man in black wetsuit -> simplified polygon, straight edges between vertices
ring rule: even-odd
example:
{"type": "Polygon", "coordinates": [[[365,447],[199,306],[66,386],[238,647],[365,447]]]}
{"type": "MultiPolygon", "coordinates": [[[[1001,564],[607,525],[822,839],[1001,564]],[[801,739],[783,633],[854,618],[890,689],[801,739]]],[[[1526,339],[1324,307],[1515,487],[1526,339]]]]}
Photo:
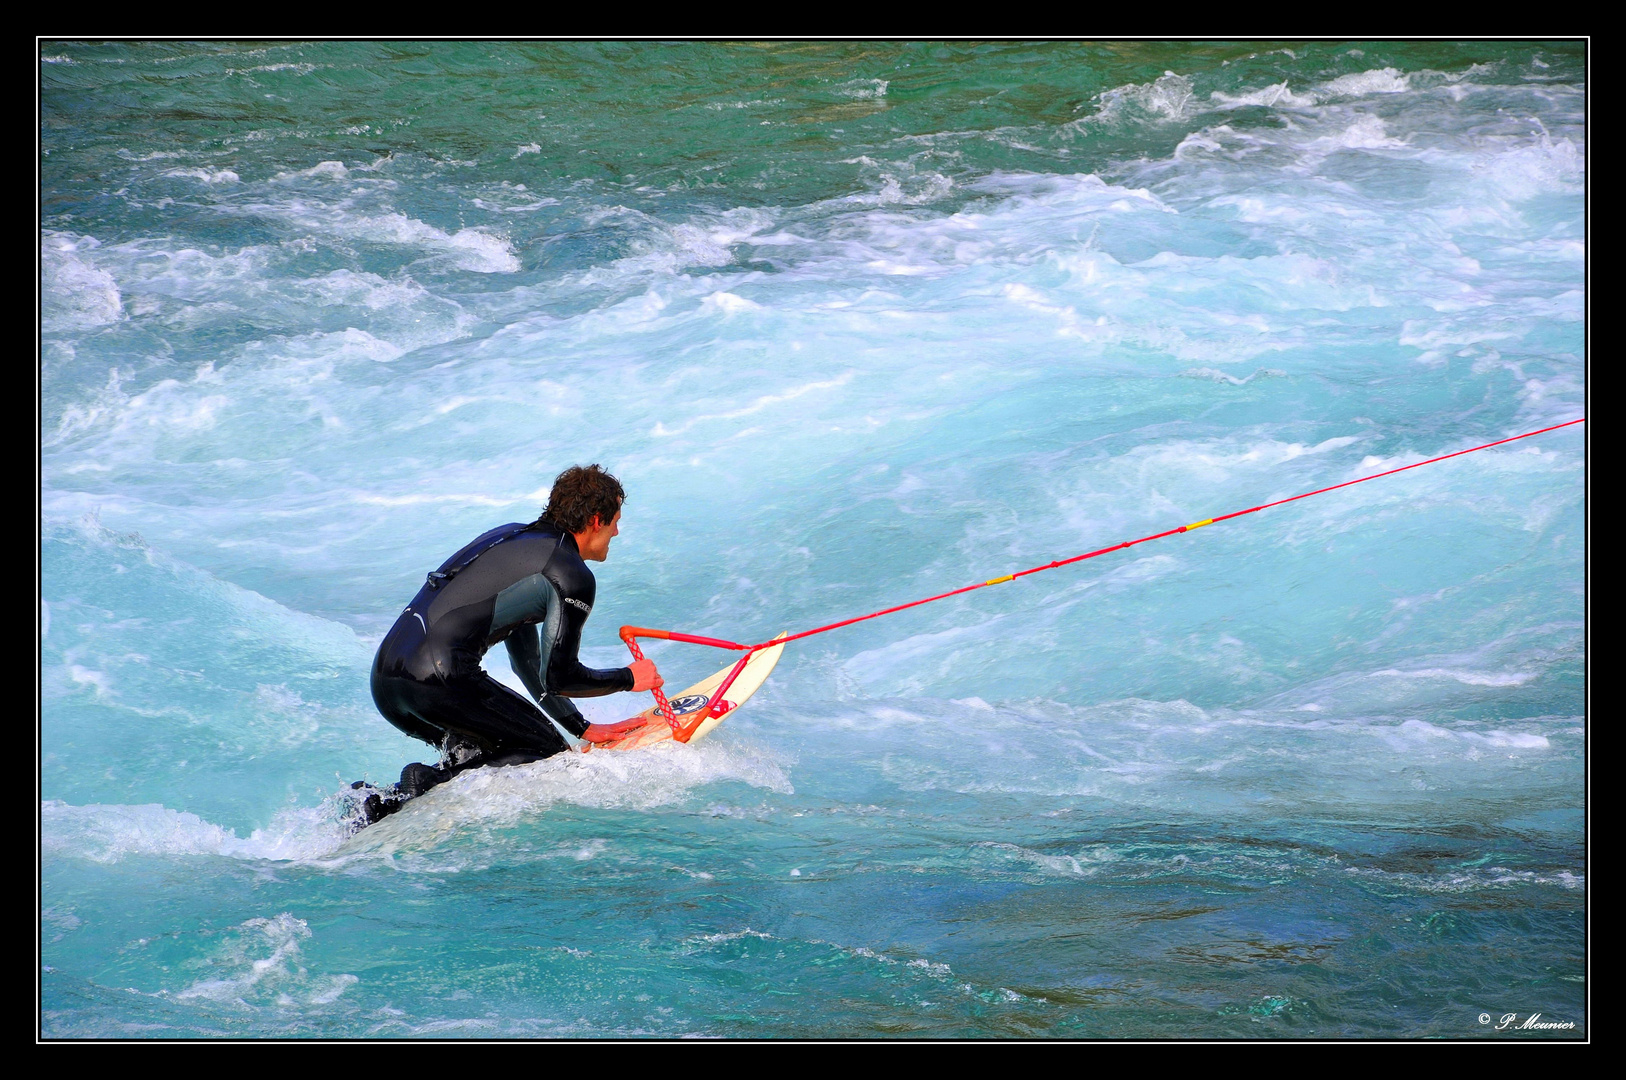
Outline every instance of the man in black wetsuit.
{"type": "Polygon", "coordinates": [[[441,765],[408,764],[395,788],[369,791],[360,802],[367,823],[393,812],[405,801],[469,768],[533,762],[570,748],[553,724],[589,742],[611,741],[642,725],[641,719],[608,725],[588,724],[568,698],[647,690],[664,684],[653,663],[646,659],[622,668],[599,670],[582,666],[577,655],[583,626],[595,600],[596,582],[585,561],[604,561],[618,528],[624,491],[617,480],[597,465],[569,468],[555,480],[546,510],[533,524],[507,524],[481,535],[432,572],[381,643],[372,671],[371,690],[380,713],[398,729],[442,749],[441,765]],[[506,644],[511,664],[537,705],[492,678],[480,665],[485,652],[500,641],[506,644]]]}

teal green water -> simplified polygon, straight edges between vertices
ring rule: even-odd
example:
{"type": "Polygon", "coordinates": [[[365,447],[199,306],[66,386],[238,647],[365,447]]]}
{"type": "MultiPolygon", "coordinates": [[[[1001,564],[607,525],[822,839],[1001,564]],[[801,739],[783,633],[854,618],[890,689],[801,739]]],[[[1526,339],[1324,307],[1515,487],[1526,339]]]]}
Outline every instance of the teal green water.
{"type": "MultiPolygon", "coordinates": [[[[481,530],[534,516],[561,467],[600,460],[630,492],[584,648],[588,664],[620,664],[622,622],[756,641],[1584,415],[1586,51],[1569,43],[955,44],[47,43],[41,48],[41,1032],[47,1037],[1543,1038],[1585,1035],[1585,430],[1574,427],[850,628],[793,646],[762,693],[702,745],[471,772],[364,833],[347,835],[343,786],[434,755],[377,717],[365,682],[373,648],[427,571],[481,530]],[[1496,1031],[1506,1013],[1575,1026],[1496,1031]]],[[[718,666],[716,655],[671,645],[650,652],[679,686],[718,666]]],[[[630,715],[643,697],[585,701],[590,720],[630,715]]]]}

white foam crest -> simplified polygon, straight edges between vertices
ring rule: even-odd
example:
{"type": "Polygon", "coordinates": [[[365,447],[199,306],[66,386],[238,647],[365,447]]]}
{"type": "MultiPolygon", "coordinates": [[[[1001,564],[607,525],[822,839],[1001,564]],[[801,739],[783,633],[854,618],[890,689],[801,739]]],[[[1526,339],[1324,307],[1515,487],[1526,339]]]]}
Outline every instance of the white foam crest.
{"type": "Polygon", "coordinates": [[[110,379],[110,387],[97,402],[82,410],[72,405],[64,413],[55,443],[105,421],[110,424],[114,434],[130,434],[155,431],[184,437],[213,429],[218,425],[221,413],[232,403],[230,396],[205,389],[199,394],[190,393],[191,386],[175,379],[165,379],[140,394],[126,397],[110,379]]]}
{"type": "Polygon", "coordinates": [[[731,315],[749,311],[762,310],[761,305],[725,290],[720,290],[706,296],[702,302],[702,309],[707,311],[724,315],[731,315]]]}
{"type": "Polygon", "coordinates": [[[1369,677],[1380,678],[1450,679],[1469,686],[1520,686],[1537,676],[1532,672],[1486,672],[1433,667],[1416,669],[1402,669],[1390,668],[1371,672],[1369,677]]]}
{"type": "Polygon", "coordinates": [[[503,180],[494,185],[485,185],[471,200],[474,205],[482,209],[497,213],[529,213],[550,206],[561,205],[559,198],[544,195],[540,196],[531,191],[526,184],[503,180]]]}
{"type": "Polygon", "coordinates": [[[215,856],[253,860],[302,861],[324,858],[336,850],[349,832],[330,803],[311,808],[286,808],[278,812],[270,826],[255,830],[246,839],[195,814],[153,804],[132,806],[95,804],[77,807],[54,799],[40,803],[41,850],[49,857],[85,859],[108,865],[132,856],[215,856]]]}
{"type": "Polygon", "coordinates": [[[338,181],[348,180],[351,171],[342,161],[326,160],[306,169],[279,173],[273,179],[277,181],[285,181],[300,178],[327,179],[338,181]]]}
{"type": "MultiPolygon", "coordinates": [[[[124,374],[114,368],[105,387],[93,395],[67,404],[45,446],[60,446],[95,436],[98,459],[128,462],[134,456],[169,457],[163,441],[187,440],[215,430],[230,445],[242,435],[241,427],[226,418],[252,423],[264,418],[268,401],[317,416],[326,429],[347,429],[344,395],[324,392],[334,377],[350,365],[391,363],[404,355],[408,349],[367,330],[351,327],[338,331],[313,333],[255,343],[223,371],[207,363],[186,379],[166,378],[133,395],[124,389],[124,374]]],[[[401,327],[406,346],[414,347],[460,337],[468,320],[460,311],[457,318],[437,323],[425,318],[401,327]]],[[[233,451],[223,448],[216,451],[219,457],[245,456],[265,450],[264,442],[233,451]]],[[[405,294],[410,290],[384,288],[369,299],[386,301],[390,293],[405,294]]]]}
{"type": "Polygon", "coordinates": [[[1447,352],[1458,352],[1461,347],[1508,340],[1516,336],[1513,331],[1494,325],[1487,325],[1481,320],[1466,320],[1449,318],[1442,322],[1434,323],[1421,320],[1408,320],[1402,325],[1398,340],[1400,344],[1424,350],[1424,356],[1418,359],[1426,363],[1425,357],[1444,357],[1447,352]]]}
{"type": "Polygon", "coordinates": [[[1407,146],[1406,140],[1388,136],[1385,123],[1381,118],[1370,115],[1359,115],[1351,123],[1336,134],[1318,137],[1307,144],[1309,149],[1316,152],[1327,153],[1341,149],[1399,149],[1407,146]]]}
{"type": "MultiPolygon", "coordinates": [[[[1509,204],[1545,193],[1574,193],[1583,189],[1585,161],[1584,147],[1568,136],[1553,138],[1537,119],[1529,135],[1485,134],[1472,127],[1462,130],[1448,123],[1442,139],[1438,122],[1430,123],[1411,111],[1383,118],[1366,111],[1367,103],[1321,90],[1318,95],[1335,103],[1297,110],[1295,122],[1279,130],[1239,132],[1224,124],[1188,134],[1174,153],[1174,161],[1203,164],[1220,154],[1241,165],[1262,151],[1296,151],[1299,169],[1319,171],[1327,157],[1342,151],[1389,153],[1424,166],[1450,184],[1435,184],[1441,193],[1452,191],[1453,198],[1418,207],[1415,213],[1450,230],[1484,231],[1486,225],[1511,234],[1526,229],[1509,204]]],[[[1313,198],[1259,190],[1222,195],[1223,200],[1281,206],[1303,204],[1298,222],[1278,214],[1276,222],[1321,232],[1334,222],[1342,233],[1356,226],[1350,215],[1369,218],[1378,229],[1388,224],[1360,204],[1341,197],[1313,198]]],[[[1381,74],[1363,82],[1340,83],[1345,87],[1400,87],[1381,74]]],[[[1463,89],[1446,74],[1438,85],[1457,92],[1463,89]]]]}
{"type": "MultiPolygon", "coordinates": [[[[229,390],[234,403],[245,402],[263,394],[311,401],[321,412],[326,427],[344,427],[337,413],[311,395],[314,390],[342,369],[344,365],[361,362],[386,363],[399,358],[407,351],[395,343],[355,326],[338,331],[309,333],[254,343],[245,350],[245,356],[237,362],[246,369],[239,378],[234,365],[221,372],[203,368],[190,385],[200,389],[207,387],[229,390]]],[[[430,333],[430,342],[440,335],[430,333]]]]}
{"type": "Polygon", "coordinates": [[[1418,719],[1409,719],[1399,724],[1373,724],[1360,727],[1361,732],[1377,737],[1394,749],[1405,752],[1422,745],[1448,743],[1501,749],[1546,750],[1551,748],[1550,739],[1536,733],[1517,733],[1497,730],[1485,733],[1444,728],[1418,719]]]}
{"type": "Polygon", "coordinates": [[[936,980],[946,980],[954,976],[950,964],[931,962],[924,958],[902,960],[887,953],[862,946],[851,946],[822,939],[807,939],[807,944],[826,946],[846,956],[900,969],[899,973],[911,976],[922,976],[936,980]]]}
{"type": "Polygon", "coordinates": [[[770,933],[760,932],[747,927],[737,931],[698,935],[686,939],[686,944],[721,944],[744,939],[775,940],[775,936],[770,933]]]}
{"type": "Polygon", "coordinates": [[[122,159],[134,162],[145,162],[158,160],[177,159],[195,156],[191,151],[149,151],[139,154],[121,147],[116,153],[122,159]]]}
{"type": "Polygon", "coordinates": [[[872,79],[855,79],[836,87],[834,91],[842,96],[861,100],[866,99],[872,100],[886,97],[889,80],[874,78],[872,79]]]}
{"type": "Polygon", "coordinates": [[[981,849],[1005,859],[1032,866],[1047,875],[1069,877],[1085,877],[1097,873],[1102,867],[1095,865],[1087,865],[1076,856],[1064,854],[1051,855],[1033,851],[1016,844],[1005,842],[981,842],[972,846],[974,850],[981,849]]]}
{"type": "Polygon", "coordinates": [[[657,422],[652,434],[662,438],[683,433],[698,423],[709,423],[721,419],[736,419],[757,413],[774,406],[820,391],[834,389],[846,385],[852,381],[854,373],[849,371],[833,379],[812,381],[775,393],[760,396],[741,408],[724,412],[705,413],[669,429],[661,422],[657,422]]]}
{"type": "Polygon", "coordinates": [[[1339,229],[1381,225],[1381,219],[1356,207],[1328,203],[1321,200],[1305,199],[1289,193],[1255,191],[1244,194],[1226,194],[1211,200],[1209,206],[1231,208],[1239,221],[1287,228],[1312,230],[1328,218],[1335,220],[1339,229]]]}
{"type": "Polygon", "coordinates": [[[369,272],[357,272],[347,269],[337,269],[320,278],[309,279],[301,283],[317,303],[328,306],[343,306],[356,305],[377,311],[405,307],[436,299],[418,283],[409,278],[390,280],[369,272]]]}
{"type": "Polygon", "coordinates": [[[240,182],[241,178],[235,171],[227,169],[189,168],[167,170],[163,175],[169,177],[195,179],[209,185],[240,182]]]}
{"type": "Polygon", "coordinates": [[[1210,93],[1210,99],[1221,109],[1233,109],[1245,107],[1278,107],[1303,109],[1314,105],[1318,98],[1311,92],[1296,94],[1291,91],[1288,83],[1284,82],[1231,95],[1217,91],[1210,93]]]}
{"type": "Polygon", "coordinates": [[[1458,733],[1460,738],[1495,748],[1536,749],[1549,749],[1551,745],[1547,737],[1536,734],[1493,730],[1485,733],[1469,732],[1458,733]]]}
{"type": "Polygon", "coordinates": [[[1128,84],[1101,92],[1095,96],[1096,113],[1083,122],[1117,122],[1144,117],[1168,121],[1181,119],[1190,111],[1194,98],[1191,78],[1168,71],[1149,84],[1128,84]]]}
{"type": "Polygon", "coordinates": [[[1057,232],[1072,232],[1096,216],[1177,212],[1148,190],[1111,184],[1092,174],[1056,175],[997,173],[978,179],[974,188],[993,197],[991,206],[944,215],[876,212],[869,208],[885,203],[927,202],[936,197],[935,181],[927,174],[925,189],[913,193],[883,181],[881,192],[868,192],[818,205],[822,209],[837,211],[820,235],[809,238],[781,233],[753,239],[754,244],[801,248],[798,276],[850,275],[854,266],[882,276],[940,277],[973,268],[1022,266],[1047,257],[1057,250],[1057,232]]]}
{"type": "MultiPolygon", "coordinates": [[[[885,173],[878,189],[820,203],[808,210],[834,212],[815,228],[803,223],[796,234],[786,229],[768,233],[778,222],[770,212],[744,208],[668,226],[643,213],[618,206],[595,211],[586,218],[591,225],[612,224],[633,234],[632,255],[582,274],[574,283],[627,288],[631,277],[731,265],[737,258],[735,247],[745,244],[796,264],[791,281],[815,281],[830,275],[849,276],[854,265],[882,276],[939,276],[968,268],[1027,263],[1054,252],[1056,230],[1076,228],[1079,221],[1097,215],[1177,212],[1147,189],[1109,184],[1093,174],[1055,175],[1000,173],[978,179],[976,187],[999,200],[987,210],[964,210],[949,216],[875,212],[876,208],[927,203],[942,195],[949,178],[924,172],[904,179],[885,173]]],[[[651,292],[590,313],[587,320],[648,321],[670,302],[671,297],[651,292]]],[[[705,305],[704,297],[719,292],[716,278],[702,279],[704,310],[738,311],[740,306],[721,296],[705,305]]],[[[852,306],[845,300],[825,307],[852,306]]],[[[875,165],[862,157],[855,163],[875,165]]]]}
{"type": "MultiPolygon", "coordinates": [[[[1360,716],[1384,715],[1419,706],[1436,707],[1443,700],[1483,700],[1485,691],[1522,686],[1540,678],[1553,664],[1564,662],[1574,647],[1574,635],[1582,628],[1579,623],[1557,622],[1545,625],[1519,627],[1467,651],[1419,657],[1406,666],[1386,665],[1369,670],[1344,671],[1300,684],[1291,691],[1266,703],[1273,708],[1304,709],[1306,700],[1314,703],[1313,712],[1360,716]]],[[[1437,603],[1446,597],[1447,589],[1436,593],[1399,599],[1395,604],[1397,610],[1437,603]]]]}
{"type": "Polygon", "coordinates": [[[1040,287],[1023,281],[999,286],[999,294],[1028,311],[1045,315],[1046,321],[1024,320],[1035,325],[1051,324],[1058,336],[1079,339],[1097,349],[1134,344],[1190,362],[1238,363],[1292,347],[1298,332],[1292,329],[1304,309],[1344,311],[1374,303],[1370,286],[1346,284],[1344,273],[1330,261],[1303,255],[1262,255],[1251,258],[1190,256],[1164,252],[1128,266],[1089,245],[1059,248],[1049,243],[1041,256],[1010,253],[1009,258],[1041,257],[1067,274],[1065,282],[1040,287]]]}
{"type": "Polygon", "coordinates": [[[1522,426],[1538,427],[1575,419],[1584,408],[1586,388],[1573,375],[1564,374],[1550,379],[1525,379],[1517,395],[1521,405],[1521,412],[1527,418],[1522,426]]]}
{"type": "MultiPolygon", "coordinates": [[[[1573,472],[1583,467],[1584,462],[1572,454],[1530,443],[1516,443],[1479,451],[1473,455],[1473,468],[1477,474],[1501,481],[1514,478],[1573,472]]],[[[1344,475],[1342,479],[1356,479],[1424,462],[1445,453],[1467,449],[1461,445],[1448,444],[1442,447],[1391,455],[1366,455],[1344,475]]],[[[1561,400],[1573,402],[1579,397],[1579,387],[1565,383],[1560,385],[1561,400]]],[[[1482,497],[1475,503],[1485,512],[1500,511],[1502,507],[1499,501],[1482,497]]],[[[1543,397],[1542,389],[1525,386],[1522,391],[1533,391],[1537,402],[1543,397]]],[[[1557,419],[1574,419],[1573,406],[1569,406],[1557,419]]]]}
{"type": "Polygon", "coordinates": [[[311,354],[330,360],[341,362],[360,360],[382,363],[393,361],[404,355],[404,350],[389,342],[378,338],[369,332],[351,327],[334,333],[307,335],[290,343],[301,351],[298,346],[307,346],[311,354]]]}
{"type": "Polygon", "coordinates": [[[1266,439],[1252,440],[1178,440],[1133,448],[1118,459],[1119,467],[1128,469],[1147,484],[1160,480],[1165,484],[1182,475],[1205,485],[1228,483],[1240,472],[1271,469],[1301,457],[1323,454],[1354,444],[1359,436],[1334,436],[1313,444],[1266,439]]]}
{"type": "Polygon", "coordinates": [[[88,401],[74,403],[65,408],[54,436],[43,441],[46,446],[58,445],[98,428],[106,428],[114,435],[156,430],[169,432],[194,433],[215,428],[221,412],[231,401],[227,395],[215,392],[220,386],[199,385],[198,376],[186,383],[173,379],[164,379],[139,394],[130,395],[123,391],[121,373],[116,368],[110,374],[107,386],[88,401]]]}
{"type": "Polygon", "coordinates": [[[1162,845],[1117,847],[1104,843],[1092,844],[1073,853],[1045,853],[1007,842],[981,842],[973,845],[970,854],[974,860],[985,863],[991,860],[996,868],[1012,867],[1020,871],[1035,872],[1045,877],[1081,878],[1106,874],[1116,880],[1197,874],[1226,878],[1240,875],[1247,879],[1273,878],[1282,879],[1327,868],[1337,860],[1304,856],[1298,852],[1259,850],[1240,851],[1223,843],[1181,845],[1181,849],[1171,851],[1162,845]]]}
{"type": "Polygon", "coordinates": [[[420,248],[450,260],[461,269],[478,273],[514,273],[522,268],[507,239],[470,226],[450,233],[399,212],[377,214],[353,213],[342,207],[313,206],[303,201],[296,200],[285,204],[260,204],[245,206],[244,210],[287,220],[301,227],[367,243],[420,248]]]}
{"type": "Polygon", "coordinates": [[[225,973],[215,978],[202,979],[173,995],[178,1000],[202,1000],[245,1007],[256,1005],[276,1005],[284,1008],[332,1005],[359,978],[353,974],[312,975],[304,965],[302,943],[313,937],[307,922],[285,912],[273,918],[251,918],[230,931],[210,959],[209,966],[225,973]]]}
{"type": "Polygon", "coordinates": [[[462,830],[507,826],[561,804],[602,809],[646,810],[683,803],[696,788],[720,782],[740,782],[786,795],[794,791],[781,760],[765,752],[712,740],[696,745],[663,744],[634,752],[565,753],[528,765],[470,770],[407,805],[398,813],[360,832],[339,854],[422,852],[438,847],[444,839],[462,830]]]}
{"type": "Polygon", "coordinates": [[[784,103],[784,99],[756,99],[744,101],[728,102],[714,102],[706,104],[704,108],[711,111],[721,111],[725,109],[742,109],[763,106],[779,105],[784,103]]]}
{"type": "Polygon", "coordinates": [[[1583,189],[1585,177],[1585,152],[1568,137],[1553,139],[1543,130],[1535,140],[1496,147],[1488,153],[1481,154],[1473,166],[1474,175],[1487,179],[1498,194],[1512,201],[1526,200],[1545,193],[1576,193],[1583,189]]]}
{"type": "MultiPolygon", "coordinates": [[[[308,279],[297,274],[300,261],[317,249],[310,239],[249,246],[216,254],[190,247],[171,248],[167,239],[143,239],[98,249],[97,258],[123,285],[125,307],[131,317],[148,319],[176,329],[195,330],[216,323],[240,324],[245,320],[296,334],[303,324],[332,322],[332,308],[352,309],[362,329],[404,351],[462,337],[475,318],[455,302],[434,296],[410,276],[385,277],[342,267],[308,279]]],[[[241,347],[246,351],[264,350],[264,342],[241,347]]]]}
{"type": "Polygon", "coordinates": [[[1182,377],[1201,379],[1226,383],[1237,386],[1246,385],[1256,379],[1288,376],[1286,372],[1279,369],[1259,368],[1246,377],[1239,378],[1213,368],[1191,368],[1180,373],[1182,377]]]}
{"type": "MultiPolygon", "coordinates": [[[[1476,787],[1506,770],[1562,767],[1575,751],[1528,727],[1443,727],[1421,720],[1397,723],[1391,718],[1331,719],[1320,705],[1309,713],[1267,709],[1201,709],[1185,701],[1126,700],[1081,707],[1038,701],[997,706],[992,712],[924,700],[819,719],[880,763],[880,775],[903,790],[1103,799],[1122,804],[1154,805],[1166,811],[1214,806],[1235,808],[1239,783],[1251,790],[1296,789],[1271,797],[1271,806],[1321,797],[1299,789],[1310,775],[1334,786],[1341,798],[1383,807],[1416,797],[1414,792],[1476,787]],[[1374,743],[1389,752],[1374,754],[1374,743]]],[[[1012,848],[989,851],[1008,859],[1029,861],[1047,873],[1081,876],[1106,857],[1097,852],[1024,852],[1012,848]]],[[[1337,700],[1329,707],[1335,715],[1348,713],[1337,700]]]]}
{"type": "Polygon", "coordinates": [[[909,186],[905,187],[905,179],[889,173],[881,175],[881,183],[878,189],[844,196],[832,201],[831,205],[856,205],[873,207],[892,206],[917,206],[932,203],[948,194],[954,185],[950,177],[937,173],[930,173],[908,177],[909,186]]]}
{"type": "Polygon", "coordinates": [[[108,676],[102,671],[91,669],[72,663],[68,668],[69,675],[74,683],[84,686],[90,686],[97,697],[102,698],[109,696],[110,691],[108,676]]]}
{"type": "Polygon", "coordinates": [[[308,249],[303,245],[249,245],[235,251],[212,254],[192,247],[168,248],[165,240],[147,239],[132,241],[105,249],[106,257],[115,262],[121,278],[127,281],[132,295],[146,301],[142,314],[153,313],[152,297],[159,296],[183,301],[190,307],[202,302],[228,299],[241,301],[243,293],[259,292],[255,287],[267,274],[273,260],[279,256],[296,255],[308,249]]]}
{"type": "Polygon", "coordinates": [[[403,243],[419,243],[439,247],[453,254],[458,266],[466,270],[481,273],[513,273],[521,270],[521,263],[506,240],[475,228],[464,228],[451,235],[400,215],[389,215],[381,221],[387,225],[387,233],[399,230],[404,236],[403,243]]]}
{"type": "Polygon", "coordinates": [[[1094,174],[1050,174],[995,172],[977,180],[973,186],[976,190],[1013,197],[991,211],[956,214],[950,219],[983,226],[984,222],[994,224],[1035,207],[1046,208],[1064,208],[1070,212],[1135,211],[1149,210],[1177,215],[1177,210],[1146,188],[1134,188],[1111,183],[1094,174]]]}
{"type": "Polygon", "coordinates": [[[1410,89],[1410,77],[1391,67],[1341,76],[1321,85],[1319,90],[1325,97],[1360,97],[1372,95],[1404,93],[1410,89]]]}
{"type": "Polygon", "coordinates": [[[1515,870],[1497,865],[1429,874],[1387,871],[1370,867],[1346,867],[1344,873],[1379,885],[1429,893],[1460,893],[1542,886],[1555,886],[1564,890],[1585,891],[1587,877],[1566,870],[1546,871],[1515,870]]]}
{"type": "Polygon", "coordinates": [[[906,691],[919,692],[929,685],[960,649],[984,642],[1000,634],[999,627],[1007,616],[992,616],[974,624],[907,636],[880,647],[856,653],[842,664],[842,668],[850,677],[871,680],[904,671],[912,672],[902,684],[906,691]],[[932,670],[925,670],[929,662],[932,670]]]}
{"type": "Polygon", "coordinates": [[[249,72],[264,72],[271,73],[289,71],[300,77],[327,66],[306,62],[283,62],[256,66],[248,68],[227,68],[228,73],[239,74],[249,72]]]}
{"type": "Polygon", "coordinates": [[[89,329],[114,323],[123,318],[122,297],[113,275],[82,255],[100,248],[99,242],[92,237],[47,231],[41,237],[41,300],[44,331],[55,332],[89,329]]]}
{"type": "MultiPolygon", "coordinates": [[[[1203,113],[1222,113],[1250,106],[1290,110],[1303,120],[1281,132],[1235,131],[1224,125],[1187,135],[1173,155],[1179,161],[1198,151],[1220,152],[1230,147],[1238,161],[1248,153],[1272,146],[1302,144],[1301,132],[1322,129],[1329,123],[1343,125],[1337,134],[1317,136],[1306,166],[1314,167],[1319,157],[1338,149],[1394,149],[1409,145],[1408,138],[1394,138],[1372,123],[1376,116],[1350,116],[1360,99],[1437,88],[1458,103],[1474,91],[1487,89],[1462,80],[1485,69],[1477,64],[1461,74],[1424,71],[1407,74],[1390,67],[1346,75],[1311,88],[1294,90],[1287,81],[1232,93],[1214,90],[1203,104],[1190,95],[1190,80],[1170,73],[1150,84],[1132,84],[1097,95],[1097,113],[1060,129],[1059,138],[1074,137],[1074,129],[1096,123],[1141,119],[1156,122],[1188,118],[1203,113]]],[[[1460,154],[1460,148],[1445,153],[1460,154]]]]}
{"type": "Polygon", "coordinates": [[[631,234],[630,254],[605,267],[589,271],[580,278],[586,284],[623,284],[627,275],[674,274],[693,268],[723,267],[735,262],[734,246],[749,241],[775,222],[768,212],[751,208],[739,208],[670,225],[652,216],[619,205],[595,211],[585,217],[589,225],[611,223],[628,229],[631,234]]]}

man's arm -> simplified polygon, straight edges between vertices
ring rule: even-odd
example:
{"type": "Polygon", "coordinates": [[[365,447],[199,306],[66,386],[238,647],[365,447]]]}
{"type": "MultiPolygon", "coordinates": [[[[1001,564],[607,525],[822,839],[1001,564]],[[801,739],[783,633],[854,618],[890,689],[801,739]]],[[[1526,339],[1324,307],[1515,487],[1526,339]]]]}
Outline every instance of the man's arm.
{"type": "Polygon", "coordinates": [[[587,615],[566,603],[563,628],[558,642],[549,659],[547,677],[548,686],[553,693],[576,698],[602,696],[612,693],[632,690],[635,682],[632,670],[628,667],[609,669],[588,668],[579,661],[578,652],[582,627],[587,615]]]}
{"type": "Polygon", "coordinates": [[[506,638],[506,645],[512,669],[522,682],[534,700],[540,703],[546,694],[542,674],[542,658],[537,627],[528,624],[516,627],[506,638]]]}
{"type": "Polygon", "coordinates": [[[492,626],[505,639],[513,668],[539,705],[544,697],[562,694],[577,697],[597,696],[633,689],[633,673],[627,668],[600,670],[584,667],[577,658],[582,626],[593,602],[593,578],[583,570],[578,581],[566,575],[563,582],[549,572],[531,574],[503,589],[494,600],[492,626]],[[540,641],[537,625],[542,624],[540,641]]]}
{"type": "Polygon", "coordinates": [[[533,625],[522,625],[515,628],[505,640],[511,666],[545,715],[576,737],[582,738],[590,726],[570,702],[560,696],[548,693],[542,679],[542,660],[538,628],[533,625]]]}
{"type": "Polygon", "coordinates": [[[578,653],[584,625],[596,598],[596,583],[591,573],[574,553],[573,545],[568,559],[563,552],[548,563],[547,576],[558,593],[560,622],[557,636],[547,660],[546,680],[550,692],[571,697],[593,697],[632,690],[636,682],[631,668],[594,669],[580,663],[578,653]]]}

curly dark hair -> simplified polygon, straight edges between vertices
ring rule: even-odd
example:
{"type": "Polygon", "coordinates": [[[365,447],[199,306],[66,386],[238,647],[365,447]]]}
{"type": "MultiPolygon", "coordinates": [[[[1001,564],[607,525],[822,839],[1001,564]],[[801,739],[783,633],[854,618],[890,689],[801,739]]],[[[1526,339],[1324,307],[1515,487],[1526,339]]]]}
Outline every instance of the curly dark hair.
{"type": "Polygon", "coordinates": [[[588,466],[572,466],[561,473],[554,481],[547,504],[538,523],[552,525],[566,532],[575,533],[585,531],[596,516],[601,526],[613,520],[625,498],[625,491],[617,479],[596,463],[588,466]]]}

